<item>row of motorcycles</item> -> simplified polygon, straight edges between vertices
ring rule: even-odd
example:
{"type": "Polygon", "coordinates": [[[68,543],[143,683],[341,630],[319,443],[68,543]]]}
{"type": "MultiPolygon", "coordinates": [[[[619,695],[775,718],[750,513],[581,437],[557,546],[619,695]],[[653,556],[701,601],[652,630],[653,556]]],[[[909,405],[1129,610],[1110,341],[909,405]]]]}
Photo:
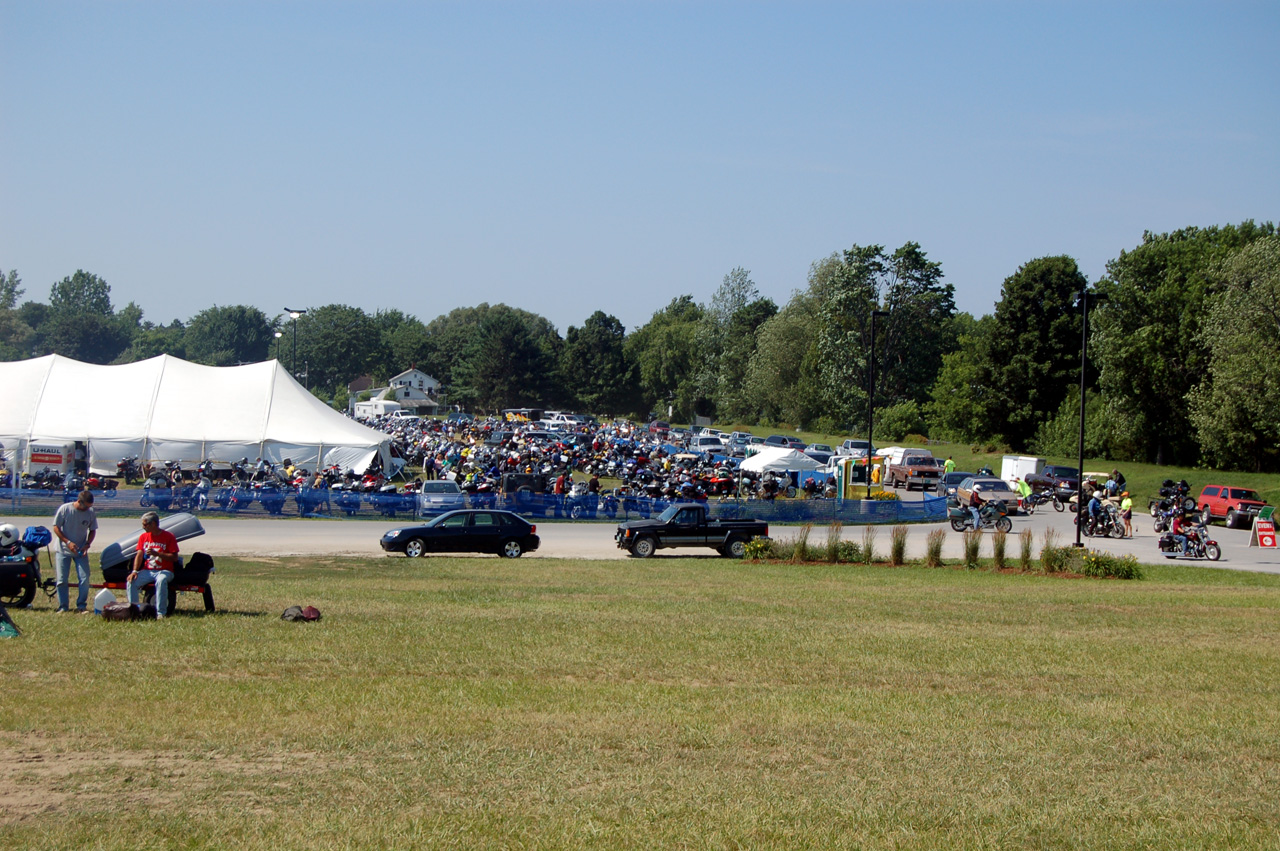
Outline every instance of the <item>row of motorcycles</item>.
{"type": "MultiPolygon", "coordinates": [[[[112,478],[79,471],[72,471],[64,474],[57,470],[46,467],[41,470],[23,473],[17,480],[17,488],[28,491],[61,492],[62,500],[66,502],[74,501],[77,495],[86,488],[100,492],[109,499],[117,496],[118,482],[112,478]]],[[[14,474],[7,469],[0,470],[0,488],[14,488],[14,474]]]]}
{"type": "Polygon", "coordinates": [[[349,516],[355,515],[366,502],[388,516],[415,509],[421,482],[411,482],[398,487],[377,470],[362,475],[332,466],[315,475],[306,469],[293,467],[288,461],[278,465],[263,463],[252,465],[244,458],[231,466],[230,473],[216,481],[213,462],[205,460],[193,471],[184,470],[179,463],[170,462],[145,474],[140,505],[163,511],[202,511],[214,507],[233,514],[246,510],[256,504],[270,515],[283,515],[289,499],[293,498],[301,515],[332,513],[335,508],[349,516]]]}

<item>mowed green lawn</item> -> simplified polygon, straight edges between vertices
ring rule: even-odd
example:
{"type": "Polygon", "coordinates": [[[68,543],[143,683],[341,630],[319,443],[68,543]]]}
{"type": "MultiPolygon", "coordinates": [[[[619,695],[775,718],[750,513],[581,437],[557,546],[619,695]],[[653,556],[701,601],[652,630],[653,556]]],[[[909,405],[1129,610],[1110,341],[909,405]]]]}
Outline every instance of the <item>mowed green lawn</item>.
{"type": "Polygon", "coordinates": [[[221,613],[198,616],[199,600],[187,594],[169,622],[117,623],[53,614],[46,601],[16,616],[25,636],[0,642],[0,848],[232,847],[253,849],[394,848],[1273,848],[1280,830],[1280,577],[1171,566],[1152,567],[1144,581],[1124,582],[941,569],[735,563],[717,558],[602,561],[395,558],[221,560],[214,582],[221,613]],[[281,622],[278,614],[292,603],[318,605],[325,617],[314,624],[281,622]]]}

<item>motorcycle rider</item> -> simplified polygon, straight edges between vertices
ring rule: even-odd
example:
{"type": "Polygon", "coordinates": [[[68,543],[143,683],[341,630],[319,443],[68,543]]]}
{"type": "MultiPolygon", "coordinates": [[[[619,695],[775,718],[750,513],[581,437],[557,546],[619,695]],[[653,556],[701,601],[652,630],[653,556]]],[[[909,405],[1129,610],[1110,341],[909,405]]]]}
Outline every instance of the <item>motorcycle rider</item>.
{"type": "Polygon", "coordinates": [[[970,497],[969,507],[972,517],[974,530],[979,530],[982,526],[980,507],[985,501],[980,493],[982,485],[975,485],[970,497]]]}
{"type": "Polygon", "coordinates": [[[1095,490],[1087,505],[1088,519],[1089,527],[1091,530],[1096,528],[1100,519],[1102,508],[1102,501],[1103,494],[1101,490],[1095,490]]]}
{"type": "Polygon", "coordinates": [[[1174,540],[1178,542],[1183,555],[1189,555],[1188,538],[1186,533],[1189,525],[1182,511],[1178,511],[1174,514],[1172,526],[1170,530],[1174,540]]]}

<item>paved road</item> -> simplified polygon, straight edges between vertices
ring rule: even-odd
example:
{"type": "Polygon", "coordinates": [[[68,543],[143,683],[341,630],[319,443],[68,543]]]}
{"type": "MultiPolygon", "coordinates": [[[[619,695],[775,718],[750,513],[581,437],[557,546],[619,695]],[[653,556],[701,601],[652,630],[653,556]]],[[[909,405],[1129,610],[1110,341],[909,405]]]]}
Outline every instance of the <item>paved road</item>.
{"type": "MultiPolygon", "coordinates": [[[[212,555],[241,556],[339,555],[382,556],[378,541],[383,532],[411,521],[380,520],[272,519],[226,518],[206,514],[202,519],[207,534],[182,546],[185,551],[201,550],[212,555]]],[[[543,548],[527,557],[620,559],[628,557],[614,545],[612,523],[537,522],[543,548]]],[[[1247,547],[1250,532],[1214,526],[1211,533],[1222,546],[1223,555],[1219,562],[1197,561],[1202,566],[1280,574],[1280,551],[1247,547]]],[[[1134,517],[1134,539],[1084,539],[1086,546],[1119,555],[1133,554],[1143,563],[1164,563],[1148,516],[1134,517]]],[[[1034,533],[1037,554],[1047,528],[1058,530],[1060,543],[1072,543],[1076,537],[1071,514],[1046,508],[1031,517],[1013,517],[1013,534],[1029,529],[1034,533]]],[[[922,524],[908,527],[908,558],[924,557],[926,535],[935,528],[944,528],[947,534],[943,557],[956,559],[962,556],[962,536],[945,525],[922,524]]],[[[101,518],[98,546],[141,531],[137,521],[123,518],[101,518]]],[[[14,517],[5,519],[23,529],[28,525],[50,525],[51,517],[14,517]]],[[[875,545],[878,552],[888,552],[891,527],[877,526],[875,545]]],[[[774,526],[770,532],[777,540],[793,539],[798,527],[774,526]]],[[[814,527],[809,542],[819,544],[826,540],[826,527],[814,527]]],[[[845,539],[862,541],[862,527],[849,527],[844,530],[845,539]]],[[[667,554],[692,555],[703,551],[696,550],[659,551],[659,557],[667,554]]],[[[1010,540],[1009,555],[1016,558],[1017,543],[1010,540]]],[[[984,544],[982,554],[989,555],[989,544],[984,544]]]]}

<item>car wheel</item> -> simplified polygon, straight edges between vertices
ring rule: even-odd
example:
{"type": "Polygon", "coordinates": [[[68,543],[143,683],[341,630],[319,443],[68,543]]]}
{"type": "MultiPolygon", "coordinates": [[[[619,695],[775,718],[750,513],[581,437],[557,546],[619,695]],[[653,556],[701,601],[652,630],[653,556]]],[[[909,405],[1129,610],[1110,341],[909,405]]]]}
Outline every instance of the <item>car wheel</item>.
{"type": "Polygon", "coordinates": [[[656,541],[650,536],[642,536],[635,541],[631,550],[632,555],[639,558],[647,558],[652,556],[656,550],[656,541]]]}
{"type": "Polygon", "coordinates": [[[740,560],[746,557],[746,543],[743,539],[735,538],[728,542],[723,551],[724,556],[740,560]]]}
{"type": "Polygon", "coordinates": [[[1204,525],[1209,525],[1212,521],[1212,516],[1209,505],[1202,506],[1200,513],[1200,522],[1204,525]]]}
{"type": "Polygon", "coordinates": [[[513,559],[518,558],[522,555],[523,551],[521,543],[517,540],[513,539],[509,539],[502,544],[500,551],[500,555],[505,558],[513,559]]]}
{"type": "Polygon", "coordinates": [[[1225,524],[1227,528],[1233,529],[1237,528],[1241,525],[1239,521],[1240,519],[1239,514],[1233,509],[1229,509],[1226,517],[1225,524]]]}
{"type": "Polygon", "coordinates": [[[414,558],[418,558],[423,556],[426,550],[425,543],[421,538],[414,538],[406,543],[404,552],[407,557],[414,558]]]}

